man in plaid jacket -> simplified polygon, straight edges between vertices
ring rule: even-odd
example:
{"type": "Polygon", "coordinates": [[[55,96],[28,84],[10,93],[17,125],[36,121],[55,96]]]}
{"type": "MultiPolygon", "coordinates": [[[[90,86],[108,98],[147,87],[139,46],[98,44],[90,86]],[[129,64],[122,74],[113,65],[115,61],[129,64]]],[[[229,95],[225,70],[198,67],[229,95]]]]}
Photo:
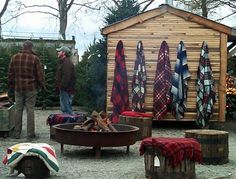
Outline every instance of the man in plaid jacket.
{"type": "Polygon", "coordinates": [[[41,63],[39,58],[32,50],[33,46],[32,42],[27,40],[23,44],[23,50],[18,53],[12,56],[9,66],[8,73],[8,81],[9,91],[14,92],[16,106],[15,121],[15,126],[14,133],[16,139],[19,139],[22,131],[22,122],[23,110],[26,106],[27,118],[27,138],[31,139],[36,137],[35,136],[34,108],[36,101],[37,94],[37,90],[40,89],[45,90],[45,81],[41,63]]]}

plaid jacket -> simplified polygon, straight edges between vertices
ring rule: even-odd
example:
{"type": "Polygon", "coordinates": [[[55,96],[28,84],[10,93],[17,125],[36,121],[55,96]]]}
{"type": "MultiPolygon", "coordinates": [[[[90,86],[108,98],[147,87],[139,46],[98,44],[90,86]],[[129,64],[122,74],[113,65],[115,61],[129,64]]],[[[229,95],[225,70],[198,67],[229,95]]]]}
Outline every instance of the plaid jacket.
{"type": "Polygon", "coordinates": [[[22,50],[21,52],[14,55],[11,60],[9,65],[8,74],[8,83],[9,89],[13,89],[18,92],[29,91],[33,91],[38,89],[36,88],[45,88],[45,81],[41,63],[39,57],[35,55],[33,51],[26,50],[22,50]]]}

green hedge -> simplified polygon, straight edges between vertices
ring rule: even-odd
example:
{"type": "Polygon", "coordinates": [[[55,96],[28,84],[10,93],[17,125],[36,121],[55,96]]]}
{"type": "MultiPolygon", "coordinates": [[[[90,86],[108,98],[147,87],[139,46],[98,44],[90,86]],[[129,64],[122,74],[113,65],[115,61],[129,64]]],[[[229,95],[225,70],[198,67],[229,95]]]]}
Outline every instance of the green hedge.
{"type": "MultiPolygon", "coordinates": [[[[56,94],[55,89],[55,78],[56,66],[58,58],[57,57],[57,53],[55,49],[59,46],[58,44],[47,46],[43,40],[42,42],[38,43],[34,50],[39,56],[41,60],[43,67],[45,66],[48,67],[44,70],[46,83],[47,92],[43,93],[39,91],[37,100],[36,105],[36,106],[41,107],[47,107],[58,106],[59,104],[58,94],[56,94]]],[[[13,45],[0,45],[0,68],[1,66],[0,73],[0,92],[7,92],[8,90],[7,79],[8,71],[8,67],[11,57],[16,53],[20,51],[21,47],[17,45],[17,43],[13,45]]]]}

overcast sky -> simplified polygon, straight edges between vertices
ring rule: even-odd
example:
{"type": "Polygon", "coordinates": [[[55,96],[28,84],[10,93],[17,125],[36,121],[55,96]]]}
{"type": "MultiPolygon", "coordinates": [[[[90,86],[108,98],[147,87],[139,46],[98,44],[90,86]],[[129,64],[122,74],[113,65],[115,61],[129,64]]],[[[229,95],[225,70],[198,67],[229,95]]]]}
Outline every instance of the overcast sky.
{"type": "MultiPolygon", "coordinates": [[[[3,34],[4,38],[11,36],[15,36],[20,38],[25,37],[25,38],[36,37],[47,37],[56,39],[59,37],[58,32],[59,27],[58,20],[45,14],[26,14],[21,16],[16,20],[12,21],[9,23],[3,26],[3,34]]],[[[67,39],[72,39],[72,36],[75,36],[76,40],[76,47],[78,50],[80,57],[83,53],[92,42],[94,38],[98,39],[101,38],[100,29],[104,27],[103,19],[104,15],[102,12],[89,12],[89,14],[83,13],[80,17],[78,21],[74,22],[73,18],[69,18],[67,30],[67,39]]],[[[230,26],[236,26],[236,20],[232,17],[225,21],[220,22],[230,26]]],[[[161,4],[165,2],[165,0],[159,0],[149,8],[151,9],[157,7],[161,4]]],[[[32,0],[30,1],[26,0],[22,0],[28,3],[36,1],[36,3],[39,1],[32,0]]],[[[40,0],[41,4],[47,0],[40,0]]],[[[2,3],[0,3],[0,9],[2,9],[2,3]]],[[[47,1],[48,2],[54,3],[52,1],[47,1]]],[[[73,10],[69,13],[72,14],[73,10]]],[[[221,11],[224,13],[225,11],[221,11]]]]}

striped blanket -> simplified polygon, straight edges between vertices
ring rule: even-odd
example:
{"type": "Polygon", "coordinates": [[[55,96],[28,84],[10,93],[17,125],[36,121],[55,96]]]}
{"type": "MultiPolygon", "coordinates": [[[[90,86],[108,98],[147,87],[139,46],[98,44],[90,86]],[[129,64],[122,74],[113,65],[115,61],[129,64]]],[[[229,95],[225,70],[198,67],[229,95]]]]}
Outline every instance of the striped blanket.
{"type": "Polygon", "coordinates": [[[139,41],[137,47],[136,54],[136,58],[134,68],[134,72],[132,82],[132,109],[133,111],[144,112],[145,97],[146,89],[146,71],[145,62],[145,58],[143,50],[143,46],[142,41],[139,41]]]}
{"type": "Polygon", "coordinates": [[[213,106],[216,101],[216,95],[213,76],[210,62],[208,54],[208,46],[206,42],[203,42],[202,45],[200,57],[198,70],[197,75],[196,87],[197,89],[197,118],[196,122],[199,127],[204,127],[208,122],[210,118],[213,113],[213,106]]]}
{"type": "Polygon", "coordinates": [[[186,103],[188,87],[187,81],[190,77],[190,76],[187,63],[187,55],[185,47],[183,41],[180,41],[179,46],[178,44],[177,58],[175,68],[175,72],[173,76],[171,92],[172,94],[172,112],[175,116],[177,120],[178,120],[184,117],[184,113],[186,112],[186,103]]]}
{"type": "Polygon", "coordinates": [[[56,154],[54,149],[49,145],[45,143],[21,143],[17,144],[8,148],[7,150],[7,154],[4,158],[3,160],[3,164],[8,165],[6,166],[10,167],[10,171],[13,172],[15,168],[24,156],[35,156],[40,158],[44,163],[50,171],[54,172],[54,173],[59,171],[59,166],[56,158],[56,154]]]}

